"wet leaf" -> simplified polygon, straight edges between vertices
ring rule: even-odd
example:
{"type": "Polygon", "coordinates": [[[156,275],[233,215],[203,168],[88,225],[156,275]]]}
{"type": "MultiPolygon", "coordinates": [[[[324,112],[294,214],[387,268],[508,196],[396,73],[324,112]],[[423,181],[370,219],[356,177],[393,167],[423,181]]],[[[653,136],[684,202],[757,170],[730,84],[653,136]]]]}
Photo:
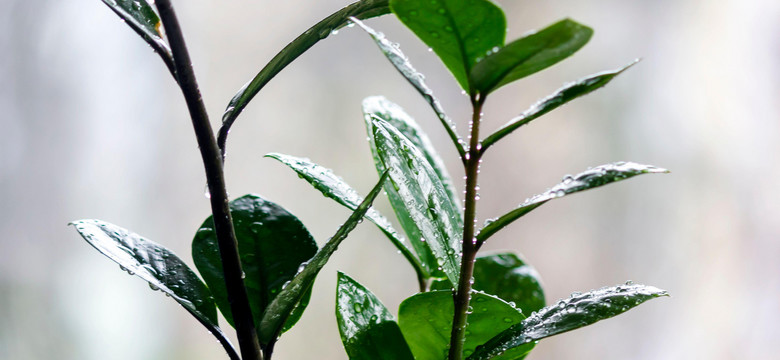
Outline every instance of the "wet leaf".
{"type": "MultiPolygon", "coordinates": [[[[498,253],[479,256],[475,262],[472,288],[498,297],[503,300],[512,303],[526,315],[539,310],[546,305],[544,293],[539,274],[532,266],[527,264],[517,255],[513,253],[498,253]]],[[[435,281],[430,288],[438,290],[450,290],[450,285],[435,281]]]]}
{"type": "MultiPolygon", "coordinates": [[[[372,37],[386,57],[394,66],[421,95],[431,107],[448,133],[461,158],[465,156],[465,144],[458,134],[454,122],[447,116],[438,100],[430,89],[424,82],[424,77],[421,73],[417,72],[408,59],[401,51],[398,45],[389,41],[383,34],[377,32],[356,19],[352,19],[372,37]]],[[[364,101],[364,112],[365,110],[367,101],[381,105],[385,102],[401,110],[397,105],[390,103],[382,98],[369,98],[364,101]]],[[[414,123],[414,130],[421,133],[418,127],[414,123]]],[[[429,158],[432,164],[437,163],[429,158]]],[[[415,140],[410,137],[410,140],[415,140]]]]}
{"type": "Polygon", "coordinates": [[[381,96],[375,96],[364,99],[363,104],[363,111],[365,116],[369,117],[373,116],[385,121],[393,126],[419,149],[436,173],[444,188],[447,192],[451,203],[453,207],[457,208],[461,202],[457,194],[458,192],[448,172],[444,163],[426,134],[411,116],[406,113],[400,106],[392,102],[381,96]]]}
{"type": "Polygon", "coordinates": [[[663,296],[668,296],[667,292],[651,286],[639,285],[627,283],[626,285],[600,289],[583,294],[575,294],[570,298],[561,300],[554,305],[545,308],[499,334],[483,345],[478,347],[473,355],[469,356],[467,360],[484,360],[493,359],[506,351],[521,346],[526,346],[542,339],[589,325],[594,323],[620,314],[648,300],[663,296]]]}
{"type": "Polygon", "coordinates": [[[208,288],[184,262],[169,250],[158,244],[118,226],[96,219],[75,221],[71,223],[85,240],[102,254],[120,265],[122,269],[132,275],[136,275],[149,283],[150,288],[161,291],[179,303],[216,337],[232,359],[237,360],[239,357],[227,338],[218,326],[217,314],[214,300],[208,288]]]}
{"type": "MultiPolygon", "coordinates": [[[[408,298],[401,303],[399,310],[399,323],[401,330],[417,360],[441,360],[447,357],[452,327],[453,311],[453,300],[451,291],[434,291],[425,293],[420,293],[408,298]]],[[[506,302],[494,296],[478,292],[473,292],[471,302],[471,312],[468,316],[464,349],[464,356],[470,355],[478,345],[482,344],[513,325],[518,324],[525,318],[521,312],[506,302]]],[[[509,355],[519,357],[531,350],[533,343],[527,346],[513,351],[509,355]]],[[[513,358],[508,356],[505,360],[513,358]]]]}
{"type": "MultiPolygon", "coordinates": [[[[292,169],[302,178],[311,184],[325,196],[354,211],[364,199],[355,190],[329,169],[316,164],[306,159],[276,153],[272,153],[265,156],[278,160],[292,169]]],[[[388,219],[383,216],[371,207],[366,214],[366,218],[375,224],[391,241],[410,263],[414,267],[418,277],[427,278],[427,273],[414,253],[405,245],[403,237],[393,228],[388,219]]]]}
{"type": "Polygon", "coordinates": [[[622,68],[616,70],[601,72],[565,85],[549,96],[539,101],[517,117],[512,119],[498,130],[483,140],[482,145],[483,151],[504,137],[520,127],[565,104],[570,101],[585,95],[604,86],[608,83],[615,77],[635,64],[639,61],[637,60],[622,68]]]}
{"type": "Polygon", "coordinates": [[[617,162],[617,163],[602,165],[585,171],[574,176],[567,175],[563,178],[562,182],[542,193],[529,198],[517,208],[499,218],[488,220],[477,235],[477,239],[480,244],[499,230],[550,200],[574,193],[598,187],[633,177],[638,175],[652,173],[668,173],[668,170],[649,165],[644,165],[631,162],[617,162]]]}
{"type": "Polygon", "coordinates": [[[514,41],[492,53],[474,65],[470,73],[470,80],[475,90],[484,95],[504,85],[537,72],[555,64],[568,57],[578,50],[588,42],[593,33],[592,29],[568,19],[565,19],[534,33],[514,41]]]}
{"type": "Polygon", "coordinates": [[[360,223],[376,197],[380,192],[388,175],[383,173],[380,180],[349,218],[328,241],[282,290],[268,307],[259,324],[258,334],[261,344],[273,343],[281,333],[284,325],[293,310],[311,288],[318,273],[337,249],[340,244],[355,227],[360,223]]]}
{"type": "Polygon", "coordinates": [[[240,113],[265,85],[288,65],[321,40],[329,36],[333,31],[345,26],[349,23],[349,17],[364,19],[384,15],[390,12],[387,0],[362,0],[353,3],[330,15],[307,30],[287,45],[250,81],[244,85],[230,101],[222,117],[222,125],[218,133],[218,144],[224,155],[227,138],[230,129],[240,113]]]}
{"type": "MultiPolygon", "coordinates": [[[[316,243],[305,227],[296,217],[280,206],[257,195],[246,195],[230,202],[230,208],[237,240],[240,258],[245,276],[244,281],[256,328],[269,304],[277,297],[285,283],[293,279],[299,268],[317,252],[316,243]]],[[[193,258],[196,266],[213,292],[218,306],[228,322],[232,325],[233,319],[223,275],[222,264],[212,217],[208,217],[200,227],[192,243],[193,258]]],[[[305,300],[286,325],[285,330],[293,326],[305,308],[305,300]]]]}
{"type": "Polygon", "coordinates": [[[397,360],[415,360],[394,318],[387,309],[376,296],[360,284],[339,271],[337,284],[336,305],[336,313],[339,330],[345,349],[351,360],[372,360],[376,359],[397,360]]]}
{"type": "Polygon", "coordinates": [[[479,58],[485,57],[488,51],[493,51],[494,48],[503,46],[506,32],[506,21],[503,11],[491,1],[485,0],[435,0],[429,1],[407,0],[390,0],[390,7],[394,14],[427,45],[434,51],[454,76],[463,89],[470,93],[474,93],[469,80],[469,74],[479,58]]]}
{"type": "Polygon", "coordinates": [[[452,283],[456,284],[459,278],[461,243],[463,220],[459,208],[453,205],[438,176],[419,149],[392,125],[378,118],[373,118],[371,124],[376,151],[383,167],[389,170],[391,185],[387,187],[388,194],[392,194],[391,203],[397,215],[405,229],[412,224],[420,238],[410,236],[410,240],[424,265],[428,267],[432,273],[440,267],[452,283]],[[431,252],[435,259],[428,257],[431,252]]]}
{"type": "Polygon", "coordinates": [[[175,75],[172,55],[168,44],[162,37],[160,30],[161,26],[161,21],[154,8],[147,0],[102,0],[105,4],[121,18],[159,54],[165,63],[171,73],[175,75]]]}

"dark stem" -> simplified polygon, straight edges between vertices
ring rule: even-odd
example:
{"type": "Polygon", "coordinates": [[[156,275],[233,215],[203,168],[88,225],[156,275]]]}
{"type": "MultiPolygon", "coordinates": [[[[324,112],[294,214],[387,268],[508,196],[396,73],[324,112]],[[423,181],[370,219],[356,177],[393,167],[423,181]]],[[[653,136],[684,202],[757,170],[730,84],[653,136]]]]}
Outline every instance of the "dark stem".
{"type": "Polygon", "coordinates": [[[243,360],[259,360],[263,359],[244,283],[236,238],[232,223],[224,177],[222,158],[213,133],[197,83],[181,30],[170,0],[157,0],[156,4],[172,50],[177,80],[185,98],[189,111],[204,165],[207,179],[214,222],[226,285],[228,298],[231,308],[243,360]]]}
{"type": "Polygon", "coordinates": [[[448,360],[461,360],[465,335],[472,283],[472,279],[477,248],[475,241],[475,227],[477,192],[477,184],[481,154],[479,136],[479,130],[482,108],[485,99],[472,98],[473,114],[471,126],[469,150],[465,159],[466,187],[463,238],[460,277],[457,289],[453,294],[454,308],[453,325],[448,360]]]}

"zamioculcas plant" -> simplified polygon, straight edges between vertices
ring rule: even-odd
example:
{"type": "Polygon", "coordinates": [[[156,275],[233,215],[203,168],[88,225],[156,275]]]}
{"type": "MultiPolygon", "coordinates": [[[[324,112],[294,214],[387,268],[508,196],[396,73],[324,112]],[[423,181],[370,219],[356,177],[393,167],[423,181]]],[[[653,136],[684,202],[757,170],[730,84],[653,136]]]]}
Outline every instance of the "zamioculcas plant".
{"type": "Polygon", "coordinates": [[[506,20],[503,11],[490,0],[363,0],[352,4],[320,21],[289,44],[231,99],[216,137],[211,129],[183,38],[169,0],[102,0],[159,54],[184,93],[206,170],[212,213],[195,233],[191,253],[201,278],[169,249],[122,228],[99,220],[80,220],[72,223],[85,240],[129,273],[145,279],[151,287],[172,297],[218,338],[232,360],[270,359],[280,334],[293,327],[306,308],[316,276],[352,229],[366,218],[388,238],[414,269],[419,292],[402,301],[396,317],[373,293],[349,276],[339,272],[336,293],[336,321],[349,359],[484,360],[524,359],[539,340],[610,318],[667,292],[648,286],[629,283],[574,295],[547,306],[539,275],[521,256],[510,252],[478,255],[478,251],[492,235],[550,200],[647,173],[664,173],[665,169],[629,162],[620,162],[589,168],[522,202],[518,207],[477,227],[478,174],[482,156],[493,145],[522,126],[568,102],[604,86],[630,66],[595,74],[565,85],[486,137],[481,137],[482,108],[491,93],[508,84],[552,66],[573,54],[588,42],[594,31],[568,18],[506,44],[506,20]],[[275,153],[267,155],[290,168],[321,192],[354,212],[320,249],[303,224],[283,207],[255,194],[228,201],[222,169],[228,131],[247,104],[273,77],[305,51],[333,31],[352,23],[366,31],[391,63],[431,107],[459,155],[465,175],[465,196],[461,202],[454,184],[426,134],[401,107],[380,96],[363,100],[364,121],[379,181],[365,198],[331,171],[304,158],[275,153]],[[472,109],[468,138],[464,142],[435,96],[398,46],[360,21],[391,12],[435,52],[468,96],[472,109]],[[384,188],[403,234],[383,215],[371,208],[371,203],[384,188]],[[238,333],[239,351],[235,350],[217,324],[217,308],[238,333]]]}

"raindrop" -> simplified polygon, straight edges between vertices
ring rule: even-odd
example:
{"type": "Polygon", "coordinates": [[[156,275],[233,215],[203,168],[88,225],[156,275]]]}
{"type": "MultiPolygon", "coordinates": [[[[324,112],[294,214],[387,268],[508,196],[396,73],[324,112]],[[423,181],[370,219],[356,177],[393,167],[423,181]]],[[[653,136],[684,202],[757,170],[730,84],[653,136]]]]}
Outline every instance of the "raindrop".
{"type": "Polygon", "coordinates": [[[156,291],[160,288],[151,283],[148,283],[149,287],[152,291],[156,291]]]}

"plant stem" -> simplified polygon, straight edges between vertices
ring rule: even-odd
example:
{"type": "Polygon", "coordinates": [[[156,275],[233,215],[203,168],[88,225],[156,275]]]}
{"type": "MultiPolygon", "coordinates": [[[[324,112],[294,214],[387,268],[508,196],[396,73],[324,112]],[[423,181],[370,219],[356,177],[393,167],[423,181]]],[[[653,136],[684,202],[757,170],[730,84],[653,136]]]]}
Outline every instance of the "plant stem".
{"type": "Polygon", "coordinates": [[[472,282],[474,263],[477,251],[476,243],[474,243],[478,176],[480,160],[482,154],[480,150],[479,132],[483,100],[472,96],[473,115],[471,125],[469,150],[465,159],[466,187],[462,249],[460,277],[457,290],[453,293],[454,309],[453,323],[448,360],[461,360],[465,335],[472,282]]]}
{"type": "Polygon", "coordinates": [[[181,30],[170,0],[157,0],[156,4],[172,50],[177,80],[187,103],[205,169],[210,197],[214,223],[227,291],[243,360],[259,360],[263,359],[244,283],[237,242],[231,217],[224,177],[222,157],[216,142],[196,80],[190,59],[181,30]]]}

